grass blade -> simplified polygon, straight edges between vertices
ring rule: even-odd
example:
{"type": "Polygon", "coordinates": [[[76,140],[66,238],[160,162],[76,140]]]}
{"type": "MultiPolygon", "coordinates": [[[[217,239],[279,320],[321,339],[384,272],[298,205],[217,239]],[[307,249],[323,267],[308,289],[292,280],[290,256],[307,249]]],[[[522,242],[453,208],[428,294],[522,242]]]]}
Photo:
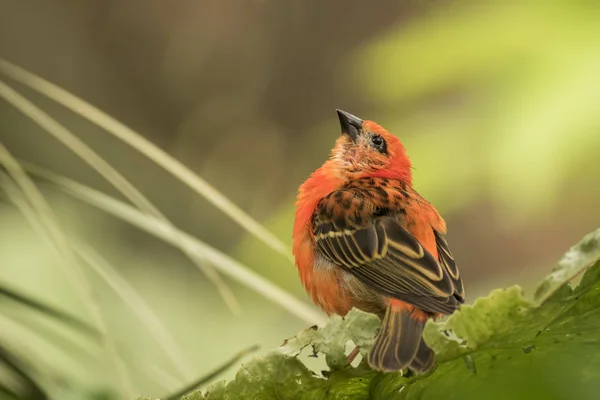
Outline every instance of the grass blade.
{"type": "Polygon", "coordinates": [[[0,173],[0,180],[5,191],[10,198],[37,231],[53,243],[60,256],[59,265],[64,266],[66,276],[73,276],[75,289],[81,298],[102,335],[101,340],[103,347],[112,358],[119,375],[124,392],[131,396],[135,395],[135,390],[125,364],[118,354],[115,344],[109,334],[101,310],[92,293],[91,288],[72,251],[66,238],[55,218],[51,209],[44,198],[35,185],[4,146],[0,143],[0,163],[4,165],[8,173],[0,173]],[[11,181],[11,176],[15,181],[11,181]]]}
{"type": "Polygon", "coordinates": [[[80,243],[76,243],[75,249],[79,256],[107,283],[122,300],[134,313],[134,315],[148,328],[147,330],[153,337],[159,347],[161,347],[165,354],[171,361],[181,374],[185,368],[189,369],[181,351],[174,339],[160,319],[152,309],[127,281],[122,277],[114,267],[99,254],[90,247],[80,243]]]}
{"type": "Polygon", "coordinates": [[[22,294],[9,287],[4,283],[0,283],[0,295],[22,305],[35,310],[83,331],[89,334],[93,334],[95,336],[99,336],[100,332],[95,328],[87,323],[63,311],[59,310],[32,298],[22,294]]]}
{"type": "Polygon", "coordinates": [[[55,250],[60,260],[60,265],[68,265],[67,270],[65,272],[73,287],[84,300],[88,298],[84,290],[88,285],[78,265],[67,240],[60,228],[55,222],[52,211],[42,195],[34,184],[22,169],[19,164],[5,147],[0,142],[0,164],[5,167],[6,173],[1,172],[2,186],[9,197],[13,202],[22,194],[23,198],[28,199],[15,203],[18,206],[25,207],[29,207],[34,210],[39,222],[53,245],[51,249],[55,250]]]}
{"type": "Polygon", "coordinates": [[[56,85],[0,57],[0,72],[46,96],[104,129],[111,134],[145,155],[210,202],[249,232],[257,237],[274,250],[282,254],[293,262],[290,250],[280,239],[232,202],[215,188],[173,157],[150,142],[141,135],[104,112],[56,85]]]}
{"type": "MultiPolygon", "coordinates": [[[[19,382],[18,386],[23,390],[15,397],[26,400],[47,400],[48,396],[40,385],[36,381],[32,374],[26,368],[16,355],[0,344],[0,363],[4,364],[20,382],[19,382]]],[[[15,391],[7,388],[8,392],[15,393],[15,391]]]]}
{"type": "MultiPolygon", "coordinates": [[[[171,224],[168,220],[156,207],[123,176],[107,162],[69,130],[2,81],[0,81],[0,96],[36,123],[85,162],[102,176],[134,204],[144,212],[161,219],[168,224],[171,224]]],[[[217,288],[226,303],[234,313],[239,313],[239,303],[231,290],[214,269],[204,264],[192,255],[188,255],[193,262],[217,288]]]]}
{"type": "MultiPolygon", "coordinates": [[[[118,273],[113,267],[89,247],[79,243],[74,246],[76,253],[102,277],[108,284],[124,301],[134,312],[134,313],[141,321],[147,325],[149,332],[153,335],[156,340],[158,345],[162,348],[180,374],[184,377],[189,369],[178,346],[158,317],[145,302],[118,273]]],[[[39,309],[45,312],[50,312],[69,321],[75,318],[53,309],[43,304],[30,299],[11,290],[8,295],[28,305],[39,309]]],[[[98,331],[88,325],[83,325],[87,328],[99,335],[98,331]]],[[[30,223],[35,223],[35,216],[29,216],[30,223]]],[[[21,212],[29,212],[25,210],[21,204],[21,212]]],[[[3,294],[3,289],[0,285],[0,294],[3,294]]]]}
{"type": "Polygon", "coordinates": [[[177,392],[166,397],[165,400],[179,400],[183,396],[205,384],[224,372],[229,368],[235,364],[242,358],[258,349],[258,346],[254,346],[250,348],[240,352],[224,364],[213,371],[184,388],[177,392]]]}
{"type": "MultiPolygon", "coordinates": [[[[84,368],[83,363],[79,360],[86,360],[90,362],[96,363],[102,356],[100,344],[98,341],[91,342],[87,336],[81,337],[75,337],[67,331],[61,329],[64,325],[48,323],[49,321],[37,318],[33,314],[25,312],[21,309],[17,310],[10,308],[7,310],[3,310],[0,314],[0,320],[2,324],[3,330],[2,334],[5,335],[10,323],[28,330],[31,334],[36,336],[50,348],[59,349],[66,355],[68,359],[77,364],[80,368],[84,368]]],[[[31,350],[31,343],[26,342],[31,350]]],[[[37,357],[36,362],[40,362],[40,357],[37,357]]]]}
{"type": "Polygon", "coordinates": [[[62,334],[53,329],[47,329],[47,326],[38,323],[34,324],[24,324],[20,314],[17,319],[9,315],[5,313],[0,314],[0,326],[2,326],[1,343],[6,348],[12,349],[20,360],[28,360],[32,366],[36,368],[40,381],[46,389],[50,390],[51,383],[56,380],[64,380],[66,371],[73,369],[80,371],[85,371],[87,363],[97,363],[99,359],[98,348],[92,343],[80,343],[71,336],[62,334]]]}
{"type": "Polygon", "coordinates": [[[156,218],[144,214],[128,204],[79,183],[30,164],[22,163],[23,167],[33,175],[48,181],[54,184],[68,194],[100,209],[139,228],[160,239],[177,247],[183,248],[207,260],[222,273],[229,276],[264,297],[277,304],[308,323],[321,325],[325,323],[326,319],[319,311],[296,298],[283,289],[253,271],[241,263],[191,235],[176,228],[166,226],[164,222],[156,218]]]}

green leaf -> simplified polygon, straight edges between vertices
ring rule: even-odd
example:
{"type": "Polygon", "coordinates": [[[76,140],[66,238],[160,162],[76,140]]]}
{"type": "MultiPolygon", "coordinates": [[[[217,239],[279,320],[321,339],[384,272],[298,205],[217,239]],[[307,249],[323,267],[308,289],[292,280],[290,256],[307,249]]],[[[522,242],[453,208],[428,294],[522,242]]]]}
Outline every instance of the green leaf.
{"type": "Polygon", "coordinates": [[[368,399],[371,379],[375,374],[364,369],[351,369],[335,371],[327,380],[316,376],[304,366],[300,360],[294,357],[290,358],[278,352],[275,352],[261,359],[252,362],[241,368],[234,381],[226,385],[220,384],[209,389],[206,395],[206,400],[235,399],[243,398],[252,399],[346,399],[368,399]]]}
{"type": "Polygon", "coordinates": [[[564,256],[557,267],[539,286],[535,301],[527,299],[519,286],[494,290],[486,297],[464,306],[445,321],[427,323],[424,334],[425,340],[436,352],[436,367],[426,375],[403,376],[399,373],[381,374],[370,370],[364,362],[355,368],[347,365],[345,351],[349,340],[360,346],[363,356],[368,351],[379,325],[377,317],[354,309],[344,318],[334,316],[322,330],[312,327],[285,341],[280,348],[243,366],[231,383],[221,382],[208,389],[204,395],[198,391],[186,400],[220,400],[233,399],[280,400],[289,399],[344,400],[463,399],[595,399],[600,388],[600,248],[600,230],[587,236],[564,256]],[[305,348],[312,348],[314,355],[324,354],[330,370],[320,373],[311,371],[298,359],[305,348]],[[567,282],[591,265],[577,287],[573,289],[567,282]]]}
{"type": "Polygon", "coordinates": [[[590,265],[600,258],[600,229],[587,235],[576,245],[571,248],[561,259],[558,264],[550,274],[539,284],[535,294],[536,301],[541,304],[555,291],[561,287],[564,282],[572,279],[583,272],[590,265]]]}

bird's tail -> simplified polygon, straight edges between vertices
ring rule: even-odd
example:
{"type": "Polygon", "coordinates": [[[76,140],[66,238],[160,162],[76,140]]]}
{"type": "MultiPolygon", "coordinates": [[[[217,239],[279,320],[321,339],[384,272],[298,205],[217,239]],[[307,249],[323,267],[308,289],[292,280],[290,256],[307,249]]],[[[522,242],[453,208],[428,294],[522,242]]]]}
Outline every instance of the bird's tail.
{"type": "Polygon", "coordinates": [[[422,338],[422,331],[429,315],[423,312],[396,300],[392,300],[388,306],[382,322],[382,327],[375,340],[374,345],[368,356],[368,364],[374,369],[385,372],[395,372],[408,367],[415,371],[424,372],[430,369],[434,362],[433,352],[425,343],[422,338]]]}

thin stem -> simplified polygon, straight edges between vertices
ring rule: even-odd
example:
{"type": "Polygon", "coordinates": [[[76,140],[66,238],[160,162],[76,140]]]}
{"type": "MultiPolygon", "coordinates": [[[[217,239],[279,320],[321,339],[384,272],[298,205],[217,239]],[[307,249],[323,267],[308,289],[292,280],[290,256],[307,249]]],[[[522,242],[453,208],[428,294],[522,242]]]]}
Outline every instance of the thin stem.
{"type": "Polygon", "coordinates": [[[198,388],[202,385],[207,383],[219,375],[238,362],[242,358],[248,354],[257,350],[259,346],[254,346],[248,349],[243,350],[217,369],[197,380],[191,384],[175,393],[167,396],[164,400],[179,400],[181,397],[198,388]]]}
{"type": "Polygon", "coordinates": [[[118,372],[124,392],[129,396],[134,396],[136,392],[124,362],[118,355],[114,342],[110,336],[99,305],[94,296],[93,291],[74,255],[65,236],[59,226],[50,207],[35,185],[4,146],[0,142],[0,161],[6,168],[9,174],[2,172],[0,176],[0,180],[7,195],[19,209],[34,228],[48,239],[54,246],[59,256],[58,264],[64,268],[64,274],[72,279],[72,284],[87,308],[94,323],[102,335],[101,340],[104,347],[113,360],[118,372]]]}
{"type": "MultiPolygon", "coordinates": [[[[0,96],[36,123],[85,162],[102,176],[142,211],[166,222],[167,226],[171,225],[168,219],[132,184],[107,162],[69,130],[5,83],[0,80],[0,96]]],[[[240,306],[232,290],[223,280],[214,269],[193,256],[184,252],[190,259],[216,287],[230,309],[237,315],[240,311],[240,306]]]]}
{"type": "Polygon", "coordinates": [[[197,193],[202,196],[248,231],[273,249],[293,262],[290,250],[280,239],[232,202],[215,188],[180,162],[133,130],[109,115],[71,93],[48,81],[0,57],[0,71],[23,84],[44,95],[106,130],[109,133],[128,144],[143,154],[170,173],[197,193]]]}
{"type": "Polygon", "coordinates": [[[224,274],[239,282],[282,307],[299,318],[311,324],[323,325],[327,319],[313,307],[299,300],[286,291],[239,262],[193,236],[176,228],[166,227],[163,221],[144,214],[133,207],[112,197],[67,178],[63,177],[41,168],[25,163],[21,163],[27,171],[54,184],[68,194],[100,209],[143,230],[152,235],[176,247],[183,248],[207,260],[224,274]]]}

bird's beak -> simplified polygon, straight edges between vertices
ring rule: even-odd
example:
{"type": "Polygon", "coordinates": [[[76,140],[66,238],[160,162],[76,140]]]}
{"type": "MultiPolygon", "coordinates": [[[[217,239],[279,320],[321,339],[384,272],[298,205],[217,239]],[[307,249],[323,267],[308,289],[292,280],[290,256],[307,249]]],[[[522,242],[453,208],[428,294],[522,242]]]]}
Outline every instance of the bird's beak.
{"type": "Polygon", "coordinates": [[[341,127],[342,134],[346,134],[351,137],[351,138],[355,143],[362,128],[363,120],[347,112],[337,109],[337,112],[341,127]]]}

